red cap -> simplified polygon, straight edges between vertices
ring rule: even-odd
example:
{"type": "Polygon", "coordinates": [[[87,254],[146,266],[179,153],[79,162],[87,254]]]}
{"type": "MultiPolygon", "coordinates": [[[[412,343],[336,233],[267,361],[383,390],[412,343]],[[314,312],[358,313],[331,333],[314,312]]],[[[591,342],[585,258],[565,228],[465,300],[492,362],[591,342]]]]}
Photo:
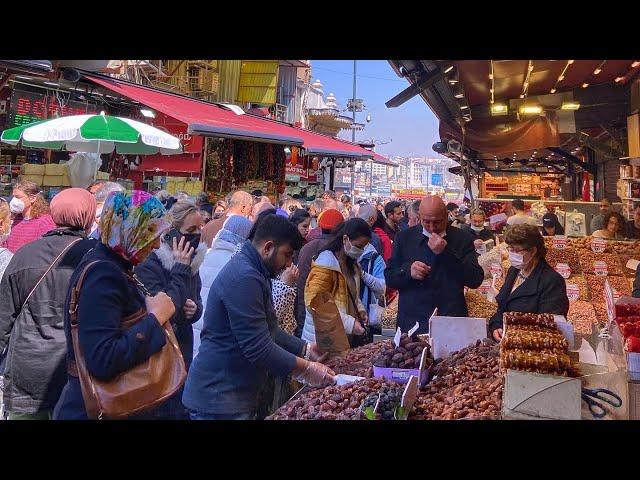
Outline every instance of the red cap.
{"type": "Polygon", "coordinates": [[[344,222],[344,218],[342,214],[336,209],[328,209],[320,214],[318,218],[318,225],[321,229],[326,230],[332,230],[336,227],[344,222]]]}

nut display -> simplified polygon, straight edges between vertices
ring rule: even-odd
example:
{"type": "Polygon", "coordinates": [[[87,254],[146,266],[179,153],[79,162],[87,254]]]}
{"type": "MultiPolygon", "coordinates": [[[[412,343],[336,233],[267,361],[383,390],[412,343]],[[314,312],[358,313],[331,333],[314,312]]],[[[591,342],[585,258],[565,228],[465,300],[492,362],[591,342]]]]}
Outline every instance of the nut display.
{"type": "Polygon", "coordinates": [[[409,419],[420,420],[435,420],[472,419],[486,417],[495,417],[499,416],[501,409],[504,380],[500,378],[476,380],[444,389],[429,387],[419,394],[409,419]]]}
{"type": "Polygon", "coordinates": [[[326,362],[326,365],[337,374],[344,374],[364,377],[369,378],[373,376],[373,359],[380,355],[380,353],[386,350],[393,350],[394,346],[392,340],[384,340],[386,341],[372,343],[359,347],[350,350],[346,357],[336,357],[326,362]]]}
{"type": "Polygon", "coordinates": [[[553,249],[547,249],[546,259],[551,267],[555,268],[558,263],[564,263],[568,264],[571,270],[572,274],[576,274],[582,271],[577,251],[570,247],[563,250],[553,249]]]}
{"type": "Polygon", "coordinates": [[[583,275],[574,275],[572,274],[570,278],[566,280],[566,284],[574,284],[578,287],[580,292],[578,300],[583,301],[587,301],[591,300],[590,291],[589,292],[587,281],[583,275]]]}
{"type": "Polygon", "coordinates": [[[580,264],[584,273],[590,274],[594,274],[594,261],[604,261],[607,265],[608,276],[623,276],[624,272],[617,256],[612,253],[596,253],[589,251],[582,251],[579,256],[580,264]]]}
{"type": "Polygon", "coordinates": [[[468,309],[468,316],[476,318],[491,318],[497,311],[497,304],[493,302],[489,302],[479,291],[468,289],[465,295],[465,297],[468,309]]]}
{"type": "Polygon", "coordinates": [[[370,378],[341,386],[333,386],[311,390],[286,403],[270,416],[267,420],[359,420],[364,419],[361,407],[362,403],[369,395],[378,393],[384,387],[391,389],[398,388],[398,384],[384,379],[370,378]]]}
{"type": "Polygon", "coordinates": [[[570,303],[569,311],[566,319],[572,324],[576,333],[586,335],[590,335],[592,332],[592,324],[597,322],[596,313],[592,304],[584,301],[579,300],[570,303]]]}
{"type": "MultiPolygon", "coordinates": [[[[574,248],[580,250],[578,253],[581,255],[586,251],[593,253],[591,246],[592,236],[585,237],[569,238],[569,245],[574,248]]],[[[607,242],[607,245],[605,249],[605,253],[609,253],[613,252],[611,242],[607,242]]]]}
{"type": "Polygon", "coordinates": [[[395,295],[397,296],[388,305],[385,309],[380,323],[382,328],[395,330],[397,322],[398,309],[399,299],[399,295],[395,295]]]}
{"type": "MultiPolygon", "coordinates": [[[[392,349],[386,349],[379,354],[373,361],[373,365],[377,367],[390,368],[411,369],[415,369],[419,368],[423,350],[427,349],[427,353],[430,357],[430,345],[415,335],[408,337],[407,334],[402,334],[400,341],[400,346],[392,349]]],[[[429,366],[431,362],[426,365],[429,366]]]]}
{"type": "Polygon", "coordinates": [[[604,294],[605,282],[608,281],[611,287],[622,295],[631,295],[632,291],[632,283],[627,278],[621,277],[601,277],[594,275],[585,275],[591,298],[594,303],[604,302],[604,294]]]}

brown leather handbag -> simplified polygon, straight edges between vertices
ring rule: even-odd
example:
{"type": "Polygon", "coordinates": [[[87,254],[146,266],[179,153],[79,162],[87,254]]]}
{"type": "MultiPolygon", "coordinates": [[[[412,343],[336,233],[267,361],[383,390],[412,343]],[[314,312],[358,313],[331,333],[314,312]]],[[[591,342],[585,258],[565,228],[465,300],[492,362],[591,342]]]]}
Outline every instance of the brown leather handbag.
{"type": "MultiPolygon", "coordinates": [[[[102,381],[97,379],[88,372],[78,336],[78,301],[83,282],[89,269],[99,261],[94,261],[85,267],[71,293],[69,308],[72,342],[76,361],[69,364],[69,375],[78,376],[88,418],[93,419],[122,419],[152,409],[168,399],[180,389],[185,382],[187,374],[184,360],[170,322],[166,322],[163,327],[166,337],[166,342],[162,349],[143,362],[129,370],[121,373],[110,381],[102,381]]],[[[142,309],[134,314],[122,320],[121,331],[127,331],[148,313],[142,309]]]]}

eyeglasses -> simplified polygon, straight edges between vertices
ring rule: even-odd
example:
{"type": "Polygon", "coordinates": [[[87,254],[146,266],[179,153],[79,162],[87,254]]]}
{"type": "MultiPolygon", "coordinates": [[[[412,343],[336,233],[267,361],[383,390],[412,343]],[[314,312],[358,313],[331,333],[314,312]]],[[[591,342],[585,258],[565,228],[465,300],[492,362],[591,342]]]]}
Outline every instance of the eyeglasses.
{"type": "Polygon", "coordinates": [[[519,253],[529,250],[526,248],[521,248],[517,249],[513,247],[509,246],[508,245],[507,250],[510,252],[515,253],[519,253]]]}

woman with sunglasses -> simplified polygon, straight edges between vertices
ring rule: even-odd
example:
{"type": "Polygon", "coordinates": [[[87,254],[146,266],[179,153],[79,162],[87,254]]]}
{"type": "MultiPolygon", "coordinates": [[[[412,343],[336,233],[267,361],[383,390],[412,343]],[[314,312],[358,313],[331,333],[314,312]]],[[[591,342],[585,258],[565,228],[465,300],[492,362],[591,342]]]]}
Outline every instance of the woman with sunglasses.
{"type": "Polygon", "coordinates": [[[503,312],[546,313],[566,316],[569,308],[569,302],[566,292],[565,280],[545,261],[546,249],[543,238],[536,226],[524,224],[518,224],[508,227],[504,242],[508,245],[511,266],[507,273],[504,284],[496,298],[498,305],[497,313],[492,317],[489,323],[490,336],[497,341],[501,340],[503,333],[503,312]]]}

